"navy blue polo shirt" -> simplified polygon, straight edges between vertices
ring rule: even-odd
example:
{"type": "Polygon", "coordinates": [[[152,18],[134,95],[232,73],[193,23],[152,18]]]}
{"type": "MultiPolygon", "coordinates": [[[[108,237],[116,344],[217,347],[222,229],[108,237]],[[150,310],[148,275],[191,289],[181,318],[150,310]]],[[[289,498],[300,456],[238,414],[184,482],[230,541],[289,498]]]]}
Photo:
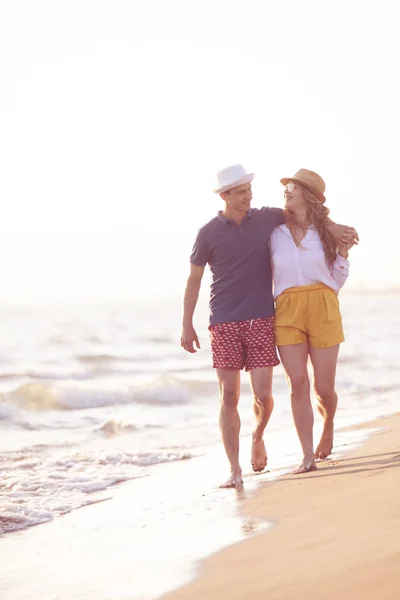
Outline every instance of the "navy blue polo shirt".
{"type": "Polygon", "coordinates": [[[210,266],[212,276],[210,300],[210,325],[235,321],[262,318],[274,315],[274,304],[272,290],[272,272],[269,248],[269,241],[271,233],[275,227],[285,222],[284,211],[279,208],[264,207],[260,209],[249,209],[240,225],[224,216],[220,213],[199,230],[190,258],[191,263],[198,266],[210,266]]]}

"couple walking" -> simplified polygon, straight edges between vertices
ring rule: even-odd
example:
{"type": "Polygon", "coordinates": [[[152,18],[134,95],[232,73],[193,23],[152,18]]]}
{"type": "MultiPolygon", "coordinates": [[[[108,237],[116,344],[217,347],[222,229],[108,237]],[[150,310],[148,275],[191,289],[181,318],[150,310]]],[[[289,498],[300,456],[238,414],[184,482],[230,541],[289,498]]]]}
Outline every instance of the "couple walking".
{"type": "Polygon", "coordinates": [[[242,485],[242,473],[239,461],[240,419],[238,409],[240,390],[240,371],[244,369],[249,372],[254,401],[255,427],[253,431],[251,461],[254,472],[265,470],[267,458],[263,435],[273,409],[272,382],[273,367],[279,364],[276,346],[286,374],[291,396],[292,411],[304,458],[294,473],[304,473],[316,469],[316,458],[325,459],[332,452],[334,419],[337,403],[335,376],[339,345],[344,339],[338,300],[338,293],[349,273],[348,249],[359,240],[355,229],[331,222],[325,202],[325,182],[316,172],[302,169],[290,178],[281,179],[284,189],[285,209],[267,207],[251,209],[253,173],[248,174],[241,165],[234,165],[218,172],[214,191],[224,202],[223,210],[199,230],[190,258],[190,272],[185,292],[181,346],[192,354],[200,345],[192,322],[205,267],[209,265],[212,275],[210,301],[210,335],[213,366],[216,370],[220,395],[220,430],[231,470],[230,478],[220,487],[238,487],[242,485]],[[310,398],[310,383],[307,369],[308,357],[312,363],[317,407],[324,420],[322,437],[315,451],[313,441],[313,411],[310,398]]]}

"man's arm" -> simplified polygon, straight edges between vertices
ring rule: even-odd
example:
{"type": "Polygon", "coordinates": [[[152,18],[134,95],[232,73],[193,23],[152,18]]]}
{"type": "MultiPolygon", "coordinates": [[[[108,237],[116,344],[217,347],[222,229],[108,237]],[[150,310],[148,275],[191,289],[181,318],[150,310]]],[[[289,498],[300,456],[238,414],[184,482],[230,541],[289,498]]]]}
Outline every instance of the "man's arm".
{"type": "MultiPolygon", "coordinates": [[[[338,224],[333,221],[328,217],[327,220],[327,228],[333,236],[338,244],[344,245],[350,248],[355,245],[357,245],[359,241],[359,237],[357,232],[354,227],[338,224]]],[[[282,214],[282,223],[286,222],[287,216],[287,212],[284,208],[282,214]]]]}
{"type": "Polygon", "coordinates": [[[200,349],[200,345],[197,334],[193,325],[193,317],[199,294],[202,279],[205,267],[192,264],[187,282],[184,298],[184,304],[182,330],[181,345],[185,350],[191,353],[195,353],[196,351],[194,344],[200,349]]]}
{"type": "Polygon", "coordinates": [[[351,247],[358,244],[359,238],[357,231],[352,227],[347,226],[338,224],[334,222],[328,217],[327,222],[327,228],[333,236],[338,243],[342,245],[351,247]]]}
{"type": "MultiPolygon", "coordinates": [[[[354,227],[338,224],[334,222],[328,217],[327,220],[327,228],[336,240],[338,244],[346,245],[350,248],[353,246],[358,244],[359,240],[358,234],[354,227]]],[[[286,209],[273,208],[269,211],[274,211],[273,214],[276,220],[276,226],[287,222],[287,218],[288,214],[286,209]]]]}

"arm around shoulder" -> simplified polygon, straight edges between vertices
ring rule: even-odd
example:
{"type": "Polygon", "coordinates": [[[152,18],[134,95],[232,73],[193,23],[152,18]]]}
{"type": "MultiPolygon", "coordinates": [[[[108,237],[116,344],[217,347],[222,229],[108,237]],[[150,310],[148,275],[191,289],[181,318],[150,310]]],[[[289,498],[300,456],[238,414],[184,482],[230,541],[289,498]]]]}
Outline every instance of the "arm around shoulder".
{"type": "Polygon", "coordinates": [[[276,227],[285,223],[287,218],[287,215],[285,210],[281,208],[277,207],[263,207],[265,208],[261,210],[264,210],[268,212],[266,213],[271,220],[273,224],[273,227],[276,227]]]}

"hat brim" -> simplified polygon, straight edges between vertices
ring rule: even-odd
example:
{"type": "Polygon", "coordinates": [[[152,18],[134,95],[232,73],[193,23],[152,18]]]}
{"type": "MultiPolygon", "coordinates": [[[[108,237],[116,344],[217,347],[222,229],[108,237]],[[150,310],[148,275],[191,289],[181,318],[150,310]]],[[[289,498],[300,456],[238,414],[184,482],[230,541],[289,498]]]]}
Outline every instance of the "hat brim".
{"type": "Polygon", "coordinates": [[[245,176],[237,181],[234,182],[226,185],[220,188],[214,188],[212,191],[217,194],[219,194],[230,190],[241,185],[243,185],[252,181],[254,177],[254,173],[252,173],[245,176]]]}
{"type": "Polygon", "coordinates": [[[319,200],[323,203],[325,203],[326,199],[324,195],[319,191],[315,188],[311,186],[306,182],[300,179],[294,178],[284,178],[280,180],[280,181],[282,185],[286,186],[290,181],[298,183],[302,185],[308,189],[317,196],[319,200]]]}

